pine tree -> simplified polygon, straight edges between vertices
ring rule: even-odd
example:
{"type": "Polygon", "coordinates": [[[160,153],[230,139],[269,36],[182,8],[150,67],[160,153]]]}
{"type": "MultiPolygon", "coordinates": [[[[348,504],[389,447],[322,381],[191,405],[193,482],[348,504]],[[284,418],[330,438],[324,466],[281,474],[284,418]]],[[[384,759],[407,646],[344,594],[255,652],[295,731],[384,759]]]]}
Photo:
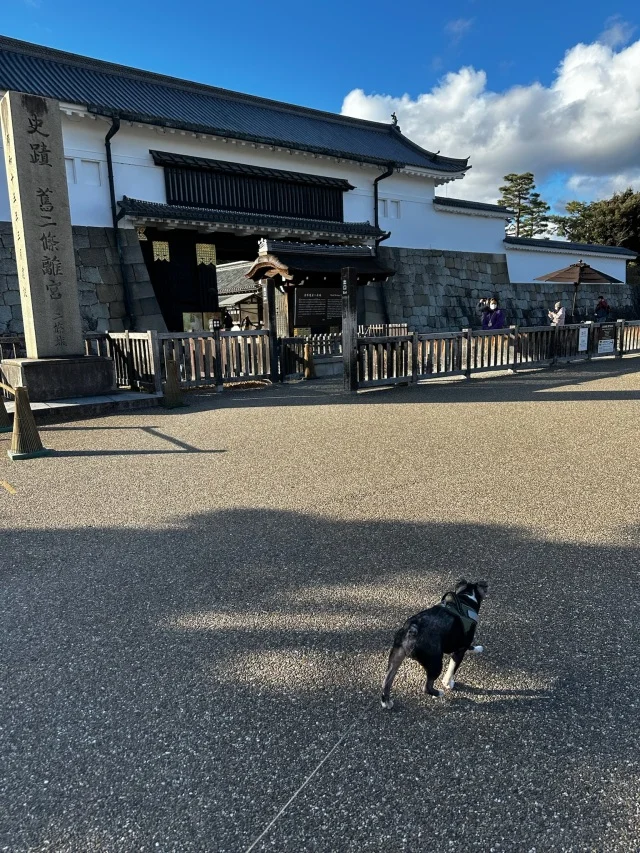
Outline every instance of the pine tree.
{"type": "Polygon", "coordinates": [[[513,216],[507,227],[507,233],[512,236],[535,237],[547,231],[549,207],[541,198],[540,194],[536,192],[535,181],[533,173],[528,172],[519,174],[513,173],[504,176],[505,184],[499,188],[501,195],[497,202],[513,211],[513,216]]]}
{"type": "Polygon", "coordinates": [[[531,192],[529,202],[523,216],[522,223],[521,236],[533,238],[538,236],[547,232],[550,220],[549,217],[550,206],[542,200],[538,192],[531,192]]]}

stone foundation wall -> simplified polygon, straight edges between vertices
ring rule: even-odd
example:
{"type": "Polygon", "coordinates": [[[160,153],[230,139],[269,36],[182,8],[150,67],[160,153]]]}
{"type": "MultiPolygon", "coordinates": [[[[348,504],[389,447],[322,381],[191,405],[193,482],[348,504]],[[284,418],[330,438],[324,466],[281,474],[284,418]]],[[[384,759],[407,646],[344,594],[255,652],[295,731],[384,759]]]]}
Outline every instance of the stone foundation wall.
{"type": "MultiPolygon", "coordinates": [[[[122,280],[114,230],[109,228],[74,226],[72,230],[75,253],[80,306],[84,332],[124,331],[125,306],[122,280]]],[[[159,308],[142,254],[136,232],[131,229],[123,229],[125,269],[132,299],[132,309],[137,328],[141,330],[153,329],[167,331],[159,308]]],[[[23,327],[12,229],[10,222],[0,222],[0,333],[22,333],[23,327]]]]}
{"type": "MultiPolygon", "coordinates": [[[[396,273],[385,285],[389,322],[407,322],[411,331],[426,332],[454,330],[469,326],[480,327],[480,316],[476,308],[477,300],[496,295],[505,313],[508,324],[529,325],[548,325],[547,312],[558,299],[571,312],[573,285],[559,285],[547,282],[513,283],[509,281],[506,256],[502,254],[464,253],[435,250],[418,250],[382,247],[378,250],[381,262],[395,269],[396,273]]],[[[579,286],[576,310],[587,319],[591,318],[598,295],[602,293],[612,307],[614,316],[631,319],[638,315],[635,301],[637,286],[629,284],[579,286]]]]}

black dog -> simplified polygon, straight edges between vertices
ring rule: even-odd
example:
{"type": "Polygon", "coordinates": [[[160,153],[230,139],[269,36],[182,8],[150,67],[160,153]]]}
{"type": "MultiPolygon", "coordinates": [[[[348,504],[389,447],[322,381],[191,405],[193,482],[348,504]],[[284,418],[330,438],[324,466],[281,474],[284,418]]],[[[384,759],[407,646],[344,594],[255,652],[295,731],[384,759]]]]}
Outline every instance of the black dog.
{"type": "Polygon", "coordinates": [[[390,697],[391,688],[399,667],[407,656],[419,662],[427,673],[425,692],[433,696],[442,696],[443,692],[433,687],[435,680],[440,676],[443,666],[443,654],[451,654],[451,660],[443,682],[446,689],[452,689],[454,685],[454,676],[468,650],[481,654],[483,647],[473,645],[479,610],[489,586],[484,580],[473,583],[462,578],[456,582],[455,591],[446,593],[440,603],[409,618],[395,636],[389,656],[387,672],[383,681],[381,702],[384,709],[393,708],[393,701],[390,697]]]}

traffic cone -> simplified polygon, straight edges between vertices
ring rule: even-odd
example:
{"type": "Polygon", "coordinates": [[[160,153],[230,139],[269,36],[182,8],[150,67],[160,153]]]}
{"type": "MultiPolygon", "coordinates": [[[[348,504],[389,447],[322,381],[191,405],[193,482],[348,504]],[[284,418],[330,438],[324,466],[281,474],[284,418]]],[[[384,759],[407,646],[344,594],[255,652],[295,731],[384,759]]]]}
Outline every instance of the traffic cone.
{"type": "Polygon", "coordinates": [[[304,348],[304,380],[316,379],[315,367],[313,359],[312,348],[309,343],[305,343],[304,348]]]}
{"type": "Polygon", "coordinates": [[[0,433],[10,432],[12,428],[11,420],[6,408],[3,398],[0,391],[0,433]]]}
{"type": "Polygon", "coordinates": [[[13,461],[51,455],[52,451],[43,447],[31,408],[27,388],[19,385],[15,390],[15,407],[11,447],[7,452],[9,458],[13,461]]]}
{"type": "Polygon", "coordinates": [[[163,405],[167,408],[173,408],[185,406],[179,380],[178,365],[174,359],[167,359],[166,364],[166,379],[165,384],[163,405]]]}

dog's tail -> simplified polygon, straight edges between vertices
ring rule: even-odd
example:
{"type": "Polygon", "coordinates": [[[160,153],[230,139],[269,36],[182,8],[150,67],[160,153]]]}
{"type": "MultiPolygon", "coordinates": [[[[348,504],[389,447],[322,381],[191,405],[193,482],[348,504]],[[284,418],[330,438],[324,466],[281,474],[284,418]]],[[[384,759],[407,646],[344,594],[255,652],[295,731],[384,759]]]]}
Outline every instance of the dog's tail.
{"type": "Polygon", "coordinates": [[[412,623],[407,627],[403,627],[396,635],[389,655],[387,671],[383,680],[382,688],[381,703],[383,708],[388,709],[393,708],[393,700],[390,699],[390,693],[394,679],[405,657],[411,654],[414,648],[418,632],[418,626],[412,623]]]}

